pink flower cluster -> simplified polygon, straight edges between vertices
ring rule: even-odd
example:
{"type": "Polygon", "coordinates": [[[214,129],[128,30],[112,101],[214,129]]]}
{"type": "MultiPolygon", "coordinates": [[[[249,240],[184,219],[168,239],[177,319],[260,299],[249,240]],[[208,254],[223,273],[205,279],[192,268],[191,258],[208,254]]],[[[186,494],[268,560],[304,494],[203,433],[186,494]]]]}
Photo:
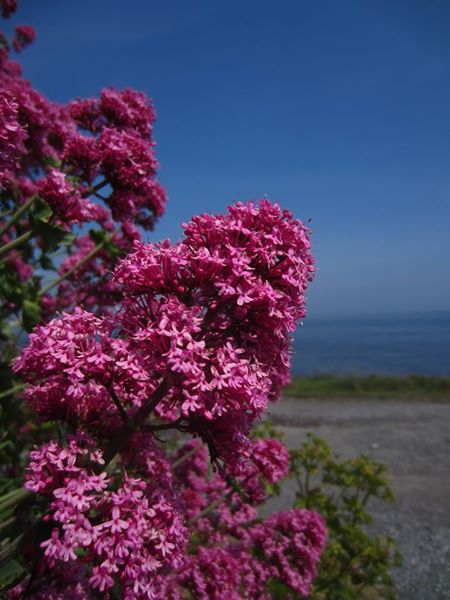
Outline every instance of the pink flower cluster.
{"type": "MultiPolygon", "coordinates": [[[[124,475],[105,475],[102,455],[87,436],[72,437],[65,448],[54,442],[45,445],[31,453],[26,484],[27,489],[50,498],[49,510],[45,518],[50,526],[49,537],[40,543],[45,555],[39,564],[40,577],[30,591],[30,597],[36,600],[44,598],[93,598],[96,591],[107,595],[113,586],[119,585],[124,599],[181,600],[187,596],[201,599],[270,600],[272,584],[283,585],[288,598],[309,595],[326,539],[326,531],[321,517],[314,512],[298,509],[274,514],[265,520],[259,519],[256,505],[261,505],[268,497],[263,493],[249,505],[242,478],[211,472],[205,447],[197,440],[188,441],[172,455],[165,453],[150,433],[135,433],[122,456],[124,475]],[[187,548],[187,530],[183,523],[187,519],[193,535],[187,548]],[[133,477],[127,474],[130,469],[136,473],[133,477]],[[63,563],[68,569],[60,570],[63,563]]],[[[287,472],[287,451],[281,442],[269,438],[253,440],[249,459],[241,458],[241,467],[260,479],[267,483],[280,481],[287,472]]]]}
{"type": "MultiPolygon", "coordinates": [[[[182,491],[182,498],[191,521],[195,521],[195,550],[187,556],[181,568],[165,579],[160,598],[180,600],[188,595],[203,600],[211,599],[224,600],[258,599],[267,600],[272,599],[271,584],[284,585],[285,598],[306,597],[310,594],[318,563],[326,542],[326,531],[322,518],[315,512],[297,509],[274,514],[262,522],[255,508],[248,505],[239,488],[239,479],[232,483],[228,483],[217,474],[209,479],[207,475],[207,459],[203,448],[192,441],[181,448],[176,456],[178,461],[184,456],[185,460],[175,471],[177,485],[182,491]],[[207,512],[212,505],[214,510],[207,512]]],[[[280,470],[278,457],[267,454],[261,477],[269,477],[269,481],[279,481],[286,473],[285,466],[280,470]]],[[[254,445],[263,455],[271,448],[280,450],[282,443],[276,440],[255,440],[254,445]]],[[[256,503],[261,504],[267,499],[261,495],[256,503]]],[[[256,450],[254,463],[260,463],[256,450]]]]}
{"type": "Polygon", "coordinates": [[[90,221],[95,219],[102,214],[102,207],[94,204],[82,196],[80,188],[69,179],[63,172],[56,169],[51,169],[48,175],[40,181],[37,187],[37,193],[48,203],[54,214],[69,224],[90,221]]]}
{"type": "Polygon", "coordinates": [[[60,419],[70,424],[79,423],[101,439],[107,438],[121,423],[113,395],[118,394],[124,404],[139,407],[152,389],[150,376],[140,363],[140,357],[130,350],[130,345],[127,340],[111,337],[112,323],[76,307],[74,314],[66,314],[63,318],[53,320],[47,325],[38,327],[30,336],[29,343],[16,362],[14,369],[22,373],[26,381],[33,382],[26,390],[25,397],[39,414],[48,419],[60,419]]]}
{"type": "Polygon", "coordinates": [[[70,439],[67,447],[61,447],[53,441],[30,453],[29,473],[24,486],[31,491],[51,496],[50,510],[52,522],[56,525],[53,529],[50,537],[42,542],[41,546],[45,551],[45,564],[49,569],[63,562],[70,564],[77,561],[87,563],[90,573],[89,584],[95,591],[106,592],[114,586],[116,578],[121,584],[124,598],[128,600],[139,598],[155,598],[155,590],[160,584],[160,573],[162,569],[177,568],[181,563],[187,539],[187,533],[180,516],[171,503],[160,491],[150,489],[148,483],[139,477],[133,478],[125,474],[118,488],[113,486],[113,482],[105,473],[95,474],[96,466],[105,464],[100,451],[89,449],[90,440],[84,437],[70,439]]]}
{"type": "MultiPolygon", "coordinates": [[[[35,40],[33,27],[17,26],[12,42],[0,33],[0,166],[1,212],[10,216],[24,204],[34,200],[34,204],[13,227],[8,227],[1,240],[4,244],[13,242],[32,229],[34,244],[23,241],[20,248],[26,255],[29,263],[37,263],[41,258],[39,248],[46,252],[46,230],[31,217],[37,203],[41,211],[43,200],[53,215],[46,214],[45,221],[69,231],[86,234],[88,222],[99,233],[109,232],[112,237],[109,249],[104,248],[87,266],[97,265],[100,274],[93,269],[84,277],[83,289],[79,292],[71,274],[61,290],[57,286],[56,295],[46,296],[42,301],[43,315],[66,308],[71,308],[87,296],[86,306],[94,308],[92,297],[98,288],[105,292],[97,297],[95,308],[100,312],[108,311],[115,298],[108,295],[111,286],[104,281],[112,270],[114,261],[121,250],[130,250],[130,243],[123,248],[120,242],[129,242],[127,230],[133,229],[133,240],[141,236],[135,225],[151,230],[165,209],[166,193],[157,179],[157,162],[152,134],[155,112],[151,102],[144,94],[130,89],[119,90],[112,88],[103,89],[98,99],[76,100],[65,105],[50,101],[23,78],[20,65],[9,57],[12,51],[18,52],[35,40]]],[[[8,253],[6,259],[11,267],[8,283],[13,286],[24,280],[19,257],[8,253]],[[16,280],[10,274],[16,271],[16,280]]],[[[0,6],[3,17],[8,17],[17,9],[17,1],[2,0],[0,6]]],[[[40,265],[51,264],[45,257],[40,265]]],[[[0,226],[8,225],[7,219],[0,222],[0,226]]],[[[36,275],[42,275],[39,268],[36,275]]]]}
{"type": "Polygon", "coordinates": [[[60,418],[70,422],[81,419],[85,426],[100,439],[116,429],[119,423],[118,401],[132,418],[142,406],[151,402],[152,395],[163,381],[167,389],[156,408],[158,416],[166,422],[176,422],[208,444],[213,460],[222,459],[233,464],[236,455],[244,450],[251,425],[265,410],[270,399],[276,399],[289,376],[291,334],[298,319],[304,315],[304,292],[313,272],[308,230],[288,212],[265,200],[258,204],[235,204],[222,216],[201,215],[185,226],[185,239],[176,245],[136,243],[136,249],[119,263],[113,279],[120,287],[122,298],[120,310],[111,316],[100,318],[79,309],[36,329],[14,367],[30,384],[25,397],[46,418],[60,418]]]}
{"type": "Polygon", "coordinates": [[[9,18],[17,9],[17,0],[1,0],[0,2],[0,6],[2,13],[3,18],[9,18]]]}
{"type": "Polygon", "coordinates": [[[299,318],[304,316],[304,293],[314,271],[307,229],[288,212],[265,200],[257,205],[236,203],[223,216],[201,215],[185,226],[185,238],[178,244],[136,244],[136,250],[119,263],[114,274],[123,291],[122,312],[118,315],[124,334],[138,341],[142,359],[148,371],[169,379],[172,389],[157,409],[163,419],[187,419],[192,431],[202,436],[209,443],[213,454],[225,459],[229,440],[232,449],[248,431],[251,424],[266,408],[269,399],[276,399],[289,377],[291,335],[299,318]]]}
{"type": "Polygon", "coordinates": [[[267,484],[276,484],[289,475],[289,453],[285,445],[277,439],[270,438],[253,440],[247,451],[248,456],[247,460],[236,464],[232,472],[240,485],[243,493],[247,502],[253,505],[260,505],[266,498],[266,488],[267,484]]]}
{"type": "Polygon", "coordinates": [[[19,164],[19,160],[21,156],[25,151],[24,144],[27,134],[25,130],[20,124],[18,120],[18,105],[14,100],[11,94],[2,91],[0,94],[0,189],[12,181],[15,172],[19,164]]]}
{"type": "MultiPolygon", "coordinates": [[[[26,291],[31,320],[39,298],[45,322],[34,330],[13,367],[28,385],[24,397],[42,420],[60,421],[60,442],[51,441],[30,452],[25,487],[35,495],[42,517],[33,546],[25,543],[24,556],[35,554],[33,575],[8,593],[8,600],[26,596],[35,600],[108,598],[120,596],[126,600],[180,600],[187,598],[227,600],[270,599],[275,585],[289,598],[308,596],[327,536],[321,516],[307,510],[291,510],[261,519],[258,510],[289,473],[289,451],[278,439],[253,439],[250,430],[289,379],[291,336],[305,312],[305,292],[314,272],[308,229],[287,211],[267,201],[232,204],[224,215],[200,215],[184,226],[184,238],[178,243],[142,244],[137,226],[151,229],[164,211],[166,196],[158,181],[152,128],[156,113],[145,95],[131,90],[104,89],[99,96],[62,105],[50,102],[22,78],[20,67],[8,57],[34,40],[34,29],[21,25],[11,43],[0,38],[0,179],[2,212],[13,216],[3,229],[6,289],[26,291]],[[66,256],[53,267],[43,230],[61,237],[61,229],[78,234],[66,256]],[[60,278],[40,290],[32,265],[39,263],[42,269],[56,269],[60,278]],[[97,225],[87,236],[88,223],[97,225]]],[[[7,17],[16,9],[16,0],[0,0],[2,14],[7,17]]]]}
{"type": "MultiPolygon", "coordinates": [[[[67,106],[50,102],[21,77],[20,67],[4,55],[0,63],[0,83],[17,105],[17,121],[27,133],[26,151],[15,171],[15,175],[29,177],[29,169],[48,171],[48,159],[59,166],[38,182],[36,192],[54,208],[56,192],[58,208],[57,215],[64,221],[73,222],[73,205],[78,205],[76,221],[89,221],[97,219],[97,214],[93,211],[88,197],[97,198],[100,187],[107,189],[107,195],[100,198],[111,208],[112,218],[118,222],[133,221],[147,228],[152,228],[156,219],[163,214],[166,197],[165,192],[156,179],[157,162],[153,151],[154,143],[151,137],[151,127],[155,117],[152,105],[143,94],[127,89],[122,91],[111,89],[103,91],[100,100],[76,101],[67,106]]],[[[16,46],[33,39],[26,28],[21,28],[16,46]]]]}
{"type": "Polygon", "coordinates": [[[262,523],[257,523],[248,527],[242,538],[234,539],[211,546],[200,546],[195,554],[189,556],[175,575],[166,579],[160,599],[179,600],[188,597],[205,600],[271,600],[273,596],[270,588],[275,584],[283,586],[284,592],[283,598],[290,599],[309,596],[319,560],[326,542],[326,531],[321,518],[316,512],[298,509],[275,514],[262,523]]]}
{"type": "Polygon", "coordinates": [[[19,52],[28,45],[34,42],[36,36],[34,28],[24,25],[22,26],[17,26],[15,29],[15,36],[13,40],[13,47],[16,52],[19,52]]]}

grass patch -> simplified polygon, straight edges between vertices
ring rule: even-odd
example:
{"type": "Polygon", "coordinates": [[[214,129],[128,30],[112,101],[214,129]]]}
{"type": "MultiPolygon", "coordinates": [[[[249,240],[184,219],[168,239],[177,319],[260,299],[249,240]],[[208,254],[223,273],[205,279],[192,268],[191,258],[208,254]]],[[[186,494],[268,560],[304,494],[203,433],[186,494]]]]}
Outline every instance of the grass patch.
{"type": "Polygon", "coordinates": [[[393,376],[373,375],[366,377],[327,375],[305,378],[295,378],[290,385],[285,388],[284,395],[294,397],[331,397],[362,398],[367,397],[390,398],[409,398],[435,400],[450,400],[450,377],[438,377],[417,375],[401,376],[393,376]]]}

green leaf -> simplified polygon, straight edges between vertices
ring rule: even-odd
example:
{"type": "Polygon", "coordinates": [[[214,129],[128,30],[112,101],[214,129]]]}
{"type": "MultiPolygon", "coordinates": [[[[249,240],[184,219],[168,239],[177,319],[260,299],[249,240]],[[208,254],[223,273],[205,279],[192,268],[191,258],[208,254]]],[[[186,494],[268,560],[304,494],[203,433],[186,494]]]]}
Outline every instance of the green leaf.
{"type": "Polygon", "coordinates": [[[60,168],[62,163],[61,162],[61,161],[53,157],[49,156],[48,156],[44,158],[44,163],[48,166],[56,168],[60,168]]]}
{"type": "Polygon", "coordinates": [[[22,314],[23,324],[27,332],[29,332],[40,322],[41,318],[41,308],[38,302],[25,299],[22,307],[23,311],[22,314]]]}
{"type": "Polygon", "coordinates": [[[17,560],[11,560],[6,563],[0,567],[0,591],[3,591],[13,586],[17,582],[21,579],[24,574],[24,569],[17,560]]]}
{"type": "Polygon", "coordinates": [[[20,304],[23,296],[23,289],[21,285],[4,275],[0,275],[0,292],[6,299],[14,304],[20,304]]]}
{"type": "Polygon", "coordinates": [[[32,227],[34,232],[39,235],[43,243],[44,249],[52,251],[57,249],[59,246],[63,245],[67,246],[71,245],[76,236],[69,231],[55,225],[51,225],[44,221],[37,219],[32,227]]]}
{"type": "Polygon", "coordinates": [[[29,213],[30,219],[30,223],[32,227],[41,222],[48,222],[53,213],[50,207],[44,200],[39,197],[37,197],[32,206],[29,213]]]}
{"type": "Polygon", "coordinates": [[[124,254],[123,250],[118,247],[114,242],[110,241],[106,241],[104,245],[105,250],[108,252],[113,259],[118,258],[124,255],[124,254]]]}
{"type": "Polygon", "coordinates": [[[275,600],[281,600],[287,597],[290,597],[292,590],[289,586],[282,582],[277,580],[271,576],[267,581],[267,589],[271,596],[275,600]]]}
{"type": "Polygon", "coordinates": [[[89,237],[97,244],[97,245],[106,241],[110,234],[103,230],[98,230],[93,229],[89,230],[89,237]]]}

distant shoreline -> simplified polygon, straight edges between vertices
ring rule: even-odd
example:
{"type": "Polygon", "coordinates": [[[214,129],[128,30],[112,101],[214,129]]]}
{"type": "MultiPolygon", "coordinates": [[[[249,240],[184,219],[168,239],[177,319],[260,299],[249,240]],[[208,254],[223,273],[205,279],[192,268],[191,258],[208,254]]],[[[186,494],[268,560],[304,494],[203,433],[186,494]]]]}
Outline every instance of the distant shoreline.
{"type": "Polygon", "coordinates": [[[306,319],[305,324],[295,332],[292,357],[292,374],[296,376],[305,376],[312,377],[330,373],[343,376],[352,375],[365,378],[373,374],[406,377],[411,374],[422,375],[426,377],[450,377],[450,312],[424,316],[382,317],[323,320],[306,319]]]}
{"type": "Polygon", "coordinates": [[[365,377],[327,374],[318,376],[293,378],[292,383],[285,388],[283,393],[286,397],[309,398],[352,398],[409,399],[450,401],[450,377],[415,375],[401,376],[379,375],[372,375],[365,377]]]}

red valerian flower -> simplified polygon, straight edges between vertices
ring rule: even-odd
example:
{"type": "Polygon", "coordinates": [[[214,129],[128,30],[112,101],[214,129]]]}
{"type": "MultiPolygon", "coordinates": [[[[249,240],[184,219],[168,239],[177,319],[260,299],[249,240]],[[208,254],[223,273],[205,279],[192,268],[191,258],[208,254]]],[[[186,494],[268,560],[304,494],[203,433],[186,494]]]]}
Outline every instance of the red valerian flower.
{"type": "Polygon", "coordinates": [[[119,287],[121,296],[120,309],[109,317],[100,318],[79,309],[72,315],[65,315],[36,330],[14,367],[31,383],[25,395],[42,415],[72,420],[81,418],[93,435],[101,436],[116,429],[119,416],[114,398],[116,394],[130,417],[146,403],[161,383],[165,382],[166,392],[156,406],[158,416],[168,422],[181,422],[185,428],[208,443],[213,460],[223,460],[232,464],[245,449],[251,425],[266,409],[269,401],[276,399],[289,376],[291,337],[298,319],[304,316],[304,293],[314,271],[307,229],[288,212],[267,201],[232,205],[226,215],[195,217],[185,230],[185,239],[176,245],[136,243],[135,251],[119,262],[112,279],[119,287]],[[248,301],[240,302],[244,284],[248,301]],[[224,285],[228,290],[224,298],[224,285]]]}
{"type": "Polygon", "coordinates": [[[0,92],[0,188],[3,188],[6,183],[11,183],[19,167],[19,160],[25,152],[25,141],[27,137],[27,133],[25,129],[19,122],[19,105],[14,99],[13,95],[6,91],[0,92]]]}
{"type": "Polygon", "coordinates": [[[17,6],[18,6],[17,0],[0,0],[0,6],[2,13],[3,18],[8,18],[17,10],[17,6]]]}
{"type": "Polygon", "coordinates": [[[30,490],[51,497],[49,517],[54,526],[49,538],[41,543],[45,558],[43,567],[52,568],[62,563],[72,563],[78,561],[83,564],[91,574],[89,581],[91,588],[105,593],[114,586],[117,577],[127,598],[153,598],[160,572],[168,567],[177,568],[181,563],[187,540],[187,531],[180,516],[168,498],[141,478],[133,478],[125,474],[119,486],[111,487],[112,482],[105,472],[96,473],[96,468],[104,464],[101,452],[92,447],[92,440],[85,436],[70,437],[67,448],[51,442],[31,452],[25,487],[30,490]],[[79,550],[83,551],[79,559],[79,550]]]}
{"type": "Polygon", "coordinates": [[[36,35],[34,28],[29,26],[24,25],[22,26],[17,26],[15,29],[15,36],[13,40],[13,47],[16,52],[20,52],[24,48],[35,41],[36,35]]]}

